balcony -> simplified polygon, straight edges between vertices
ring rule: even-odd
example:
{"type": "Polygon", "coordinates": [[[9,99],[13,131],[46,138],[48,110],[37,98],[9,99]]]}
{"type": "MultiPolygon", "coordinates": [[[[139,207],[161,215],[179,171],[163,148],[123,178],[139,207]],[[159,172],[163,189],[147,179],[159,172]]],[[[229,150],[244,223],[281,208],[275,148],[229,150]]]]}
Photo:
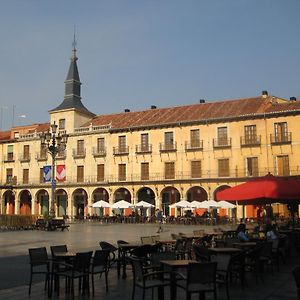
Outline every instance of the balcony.
{"type": "Polygon", "coordinates": [[[270,141],[272,145],[290,144],[292,141],[292,133],[290,132],[286,132],[288,133],[278,134],[270,134],[270,141]]]}
{"type": "Polygon", "coordinates": [[[85,158],[86,154],[86,150],[85,148],[83,149],[73,149],[73,157],[74,159],[85,158]]]}
{"type": "Polygon", "coordinates": [[[218,149],[231,148],[231,138],[227,139],[228,138],[214,138],[213,141],[213,148],[218,149]]]}
{"type": "Polygon", "coordinates": [[[92,153],[94,157],[105,157],[107,153],[106,154],[106,150],[105,148],[101,148],[93,147],[92,153]]]}
{"type": "Polygon", "coordinates": [[[152,144],[143,144],[139,145],[136,145],[136,154],[143,154],[152,153],[152,144]]]}
{"type": "Polygon", "coordinates": [[[37,153],[36,156],[36,160],[39,161],[47,161],[48,157],[47,153],[40,152],[42,153],[37,153]]]}
{"type": "Polygon", "coordinates": [[[122,147],[113,147],[113,155],[128,155],[129,153],[129,148],[128,146],[124,146],[122,147]]]}
{"type": "Polygon", "coordinates": [[[15,161],[13,153],[7,153],[9,154],[5,155],[3,160],[5,163],[8,162],[14,162],[15,161]]]}
{"type": "Polygon", "coordinates": [[[186,141],[185,144],[185,151],[199,151],[203,150],[203,141],[201,140],[194,140],[190,141],[186,141]]]}
{"type": "Polygon", "coordinates": [[[241,147],[256,147],[261,145],[261,136],[257,136],[256,135],[252,136],[241,136],[240,139],[241,147]]]}
{"type": "Polygon", "coordinates": [[[58,152],[56,158],[56,160],[65,160],[66,158],[66,150],[62,150],[58,152]]]}
{"type": "Polygon", "coordinates": [[[171,142],[173,143],[160,143],[160,152],[173,152],[177,151],[177,143],[175,142],[171,142]]]}
{"type": "Polygon", "coordinates": [[[28,153],[24,154],[22,154],[19,158],[19,160],[21,163],[28,162],[30,161],[31,155],[28,153]]]}

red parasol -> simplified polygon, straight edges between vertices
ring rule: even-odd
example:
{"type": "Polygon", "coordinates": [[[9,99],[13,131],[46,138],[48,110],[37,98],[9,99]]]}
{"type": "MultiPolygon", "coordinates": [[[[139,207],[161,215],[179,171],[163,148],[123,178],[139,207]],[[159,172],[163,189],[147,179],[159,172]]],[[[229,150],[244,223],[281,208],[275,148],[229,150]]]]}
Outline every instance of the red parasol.
{"type": "Polygon", "coordinates": [[[251,180],[245,183],[217,192],[216,196],[217,200],[233,201],[237,201],[241,204],[253,204],[255,205],[272,203],[277,202],[291,204],[292,199],[294,204],[300,202],[300,180],[284,178],[280,177],[276,177],[271,174],[265,176],[257,179],[251,180]]]}

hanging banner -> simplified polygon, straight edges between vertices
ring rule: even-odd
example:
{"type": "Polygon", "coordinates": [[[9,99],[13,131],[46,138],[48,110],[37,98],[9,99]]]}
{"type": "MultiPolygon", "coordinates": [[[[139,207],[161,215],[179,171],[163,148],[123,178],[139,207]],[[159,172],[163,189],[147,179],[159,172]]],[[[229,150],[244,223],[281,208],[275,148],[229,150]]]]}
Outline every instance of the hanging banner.
{"type": "Polygon", "coordinates": [[[43,178],[44,182],[50,182],[51,180],[51,170],[52,170],[51,166],[44,166],[43,169],[43,178]]]}
{"type": "Polygon", "coordinates": [[[65,165],[57,165],[56,168],[56,177],[57,181],[62,182],[66,181],[66,170],[65,165]]]}

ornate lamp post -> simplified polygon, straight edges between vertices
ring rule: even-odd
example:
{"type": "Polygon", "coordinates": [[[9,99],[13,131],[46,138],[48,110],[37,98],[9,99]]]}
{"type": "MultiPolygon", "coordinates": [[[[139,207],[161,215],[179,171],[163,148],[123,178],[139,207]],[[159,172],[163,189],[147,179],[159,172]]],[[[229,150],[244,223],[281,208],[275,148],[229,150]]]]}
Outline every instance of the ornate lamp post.
{"type": "Polygon", "coordinates": [[[56,178],[56,171],[55,166],[56,156],[57,156],[59,152],[64,151],[66,148],[67,141],[68,137],[68,135],[64,133],[62,134],[58,132],[57,134],[57,126],[54,121],[54,123],[50,125],[51,129],[51,132],[49,131],[45,132],[47,133],[42,133],[40,137],[41,141],[41,145],[46,148],[52,159],[52,166],[51,173],[52,171],[51,180],[51,192],[50,207],[49,216],[52,218],[56,217],[55,216],[55,200],[56,178]]]}

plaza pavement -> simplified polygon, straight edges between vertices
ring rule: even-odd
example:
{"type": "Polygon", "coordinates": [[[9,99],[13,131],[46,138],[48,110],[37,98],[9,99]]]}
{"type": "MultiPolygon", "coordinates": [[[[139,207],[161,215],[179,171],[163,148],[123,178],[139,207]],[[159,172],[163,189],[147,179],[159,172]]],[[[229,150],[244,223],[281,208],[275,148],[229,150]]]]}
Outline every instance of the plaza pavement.
{"type": "MultiPolygon", "coordinates": [[[[28,296],[28,287],[29,269],[28,248],[46,246],[50,252],[50,245],[67,244],[69,249],[76,251],[94,250],[99,249],[99,241],[104,240],[114,244],[119,238],[131,242],[139,241],[140,236],[155,235],[158,227],[154,224],[102,224],[90,222],[81,223],[71,224],[70,231],[62,231],[52,232],[31,230],[19,231],[6,231],[0,232],[0,299],[29,299],[33,300],[48,299],[43,289],[43,285],[37,278],[34,282],[31,296],[28,296]]],[[[296,287],[291,272],[296,265],[300,265],[300,257],[299,253],[293,253],[287,259],[286,263],[280,265],[280,271],[274,270],[274,274],[267,272],[264,277],[264,281],[256,281],[252,274],[247,274],[247,285],[243,290],[239,283],[233,283],[230,287],[230,292],[231,300],[288,300],[297,299],[296,287]]],[[[96,287],[95,296],[78,296],[76,290],[74,299],[91,299],[124,300],[131,299],[132,279],[131,270],[128,270],[128,277],[125,279],[117,279],[116,269],[112,269],[109,274],[109,292],[106,293],[105,288],[104,277],[96,282],[96,287]]],[[[204,226],[184,225],[163,225],[163,231],[160,238],[170,238],[170,234],[179,232],[188,233],[192,233],[194,229],[199,229],[204,226]]],[[[220,287],[218,291],[218,300],[226,299],[224,287],[220,287]]],[[[53,296],[52,299],[69,299],[62,290],[59,296],[53,296]]],[[[184,293],[179,290],[178,299],[184,299],[184,293]]],[[[170,299],[168,289],[165,290],[166,299],[170,299]]],[[[141,299],[141,294],[138,289],[136,299],[141,299]]],[[[206,230],[213,230],[213,226],[206,226],[206,230]]],[[[151,298],[151,292],[147,292],[147,299],[151,298]]],[[[154,294],[154,299],[158,298],[154,294]]],[[[206,299],[212,299],[210,296],[206,299]]]]}

